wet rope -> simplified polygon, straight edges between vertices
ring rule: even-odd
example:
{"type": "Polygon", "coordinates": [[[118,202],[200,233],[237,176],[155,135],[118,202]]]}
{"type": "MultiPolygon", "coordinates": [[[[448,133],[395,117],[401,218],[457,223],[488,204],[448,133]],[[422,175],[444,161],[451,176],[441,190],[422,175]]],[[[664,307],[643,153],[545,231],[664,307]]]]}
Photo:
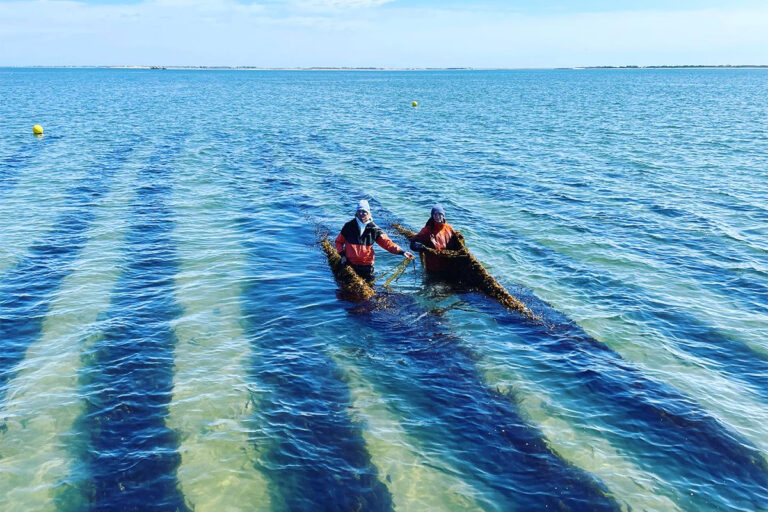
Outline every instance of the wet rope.
{"type": "Polygon", "coordinates": [[[390,284],[401,276],[408,266],[411,260],[405,257],[404,260],[395,270],[391,277],[384,283],[383,287],[389,287],[390,284]]]}

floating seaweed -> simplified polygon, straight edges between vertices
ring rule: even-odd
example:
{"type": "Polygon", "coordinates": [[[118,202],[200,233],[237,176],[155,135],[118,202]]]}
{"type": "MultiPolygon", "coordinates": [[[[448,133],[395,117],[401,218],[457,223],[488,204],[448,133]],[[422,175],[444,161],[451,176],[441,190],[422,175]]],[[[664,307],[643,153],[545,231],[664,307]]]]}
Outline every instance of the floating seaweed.
{"type": "MultiPolygon", "coordinates": [[[[516,311],[533,320],[540,321],[539,317],[535,315],[527,306],[508,292],[494,277],[490,275],[484,267],[471,253],[467,248],[462,234],[456,230],[455,234],[459,245],[459,250],[436,250],[425,246],[423,250],[449,261],[448,278],[456,283],[481,292],[498,301],[502,306],[516,311]]],[[[395,222],[392,227],[400,234],[410,241],[416,236],[415,232],[395,222]]]]}
{"type": "Polygon", "coordinates": [[[372,298],[375,294],[373,287],[348,266],[341,263],[341,258],[333,244],[327,236],[322,238],[320,243],[323,251],[327,257],[329,265],[346,298],[352,301],[364,301],[372,298]]]}

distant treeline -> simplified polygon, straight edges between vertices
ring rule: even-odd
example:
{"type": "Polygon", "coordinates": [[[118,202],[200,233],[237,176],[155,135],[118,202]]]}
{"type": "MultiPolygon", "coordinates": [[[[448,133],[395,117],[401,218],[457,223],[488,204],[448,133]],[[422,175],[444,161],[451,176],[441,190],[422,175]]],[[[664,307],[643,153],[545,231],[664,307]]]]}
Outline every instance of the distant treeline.
{"type": "MultiPolygon", "coordinates": [[[[332,70],[343,71],[347,70],[364,71],[388,71],[411,70],[470,70],[474,68],[463,67],[417,68],[395,68],[373,67],[292,67],[277,68],[248,66],[206,66],[202,65],[198,66],[152,66],[133,65],[129,66],[96,66],[94,67],[116,69],[142,69],[163,70],[167,69],[184,70],[286,70],[310,70],[325,71],[332,70]]],[[[63,66],[66,67],[81,67],[79,66],[63,66]]]]}
{"type": "Polygon", "coordinates": [[[581,69],[685,69],[692,68],[696,69],[705,68],[768,68],[768,65],[652,65],[648,66],[626,65],[624,66],[586,66],[581,69]]]}

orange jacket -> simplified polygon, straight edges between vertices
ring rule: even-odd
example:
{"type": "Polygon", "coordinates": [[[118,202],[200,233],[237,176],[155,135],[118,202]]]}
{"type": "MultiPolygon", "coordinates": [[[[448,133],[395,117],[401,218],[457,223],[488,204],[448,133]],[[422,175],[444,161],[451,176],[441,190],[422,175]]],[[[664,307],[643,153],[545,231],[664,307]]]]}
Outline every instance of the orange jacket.
{"type": "MultiPolygon", "coordinates": [[[[448,249],[453,250],[458,249],[458,242],[454,234],[454,229],[447,223],[438,225],[431,217],[422,229],[413,239],[411,243],[411,248],[413,249],[413,242],[419,242],[426,246],[437,250],[448,249]]],[[[424,253],[424,261],[427,271],[434,272],[448,270],[448,264],[444,259],[429,253],[424,253]]]]}
{"type": "Polygon", "coordinates": [[[405,252],[395,243],[377,226],[373,222],[369,222],[361,235],[357,221],[354,217],[353,219],[344,225],[340,233],[335,240],[335,245],[340,254],[346,256],[348,262],[354,265],[374,265],[374,256],[373,243],[375,242],[383,248],[393,254],[402,254],[405,252]]]}

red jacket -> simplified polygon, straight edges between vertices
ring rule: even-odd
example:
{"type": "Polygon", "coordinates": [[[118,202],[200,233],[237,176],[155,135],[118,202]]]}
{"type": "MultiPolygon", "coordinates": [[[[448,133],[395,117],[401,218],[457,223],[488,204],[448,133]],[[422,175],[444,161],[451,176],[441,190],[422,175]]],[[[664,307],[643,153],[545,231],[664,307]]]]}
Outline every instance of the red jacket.
{"type": "MultiPolygon", "coordinates": [[[[445,249],[454,250],[458,249],[458,242],[454,234],[454,229],[447,223],[437,224],[431,217],[422,229],[413,239],[410,247],[413,248],[413,242],[419,242],[426,246],[437,250],[441,250],[445,249]]],[[[424,261],[426,270],[432,272],[443,271],[448,269],[448,262],[444,259],[429,253],[424,252],[424,261]]]]}
{"type": "Polygon", "coordinates": [[[377,226],[373,222],[369,222],[361,235],[357,221],[354,217],[353,219],[344,225],[340,233],[335,240],[335,245],[340,254],[344,254],[350,264],[365,266],[374,264],[374,256],[373,243],[375,242],[383,248],[393,254],[403,254],[404,251],[395,243],[377,226]]]}

